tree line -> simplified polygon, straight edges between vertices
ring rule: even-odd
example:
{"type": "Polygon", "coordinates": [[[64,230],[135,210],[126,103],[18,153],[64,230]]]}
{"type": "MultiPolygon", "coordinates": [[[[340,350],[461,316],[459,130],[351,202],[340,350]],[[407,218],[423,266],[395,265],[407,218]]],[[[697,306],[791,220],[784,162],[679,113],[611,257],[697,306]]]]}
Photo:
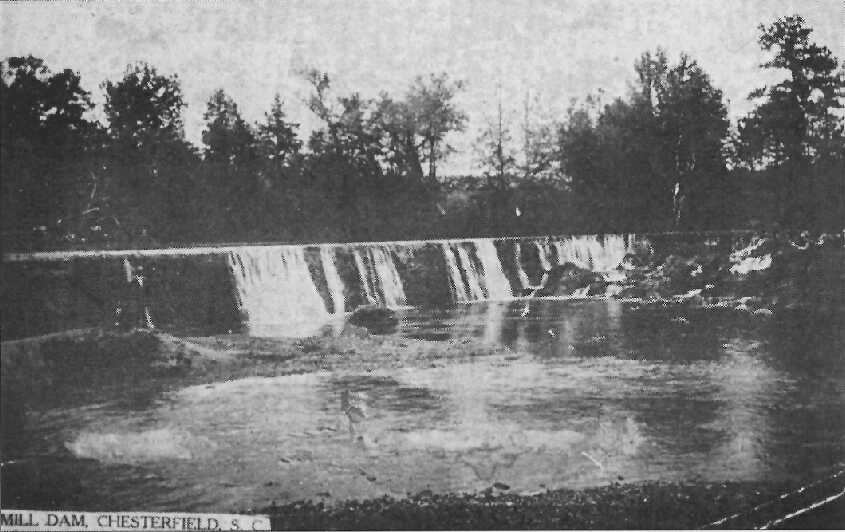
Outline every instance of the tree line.
{"type": "Polygon", "coordinates": [[[103,82],[105,123],[89,118],[95,106],[72,69],[53,72],[39,57],[8,57],[2,64],[2,122],[1,127],[3,247],[24,248],[156,246],[206,242],[263,241],[312,242],[582,232],[609,232],[722,229],[761,224],[840,230],[845,219],[845,141],[842,108],[845,74],[830,50],[811,41],[811,30],[799,16],[787,16],[760,28],[759,45],[773,56],[762,68],[786,72],[782,82],[752,92],[755,109],[732,126],[722,94],[696,60],[682,53],[675,62],[662,50],[644,53],[634,66],[635,78],[628,95],[605,102],[601,92],[573,105],[566,116],[532,124],[527,108],[518,144],[501,108],[475,144],[482,176],[442,176],[437,167],[454,151],[449,136],[467,130],[468,118],[455,101],[464,84],[443,74],[418,77],[400,97],[384,93],[375,98],[336,93],[329,75],[313,69],[303,73],[311,88],[307,104],[321,124],[304,139],[278,94],[261,121],[251,124],[242,117],[236,102],[221,88],[206,103],[201,148],[186,141],[182,119],[185,106],[179,79],[145,63],[128,66],[121,80],[103,82]]]}

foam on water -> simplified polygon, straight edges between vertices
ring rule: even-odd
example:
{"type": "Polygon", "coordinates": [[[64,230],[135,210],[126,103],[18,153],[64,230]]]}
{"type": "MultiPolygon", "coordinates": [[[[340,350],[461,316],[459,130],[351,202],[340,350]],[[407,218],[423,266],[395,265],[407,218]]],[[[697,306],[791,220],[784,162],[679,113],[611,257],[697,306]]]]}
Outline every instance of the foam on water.
{"type": "Polygon", "coordinates": [[[93,459],[106,463],[126,463],[131,464],[164,460],[191,460],[194,456],[189,444],[196,439],[185,433],[173,428],[161,428],[138,432],[103,433],[95,432],[82,432],[73,440],[65,445],[76,457],[93,459]]]}
{"type": "Polygon", "coordinates": [[[236,287],[236,299],[242,313],[246,316],[248,328],[252,334],[263,335],[299,336],[314,333],[328,321],[329,314],[312,278],[305,260],[304,248],[297,246],[258,246],[244,248],[230,252],[227,256],[236,287]]]}

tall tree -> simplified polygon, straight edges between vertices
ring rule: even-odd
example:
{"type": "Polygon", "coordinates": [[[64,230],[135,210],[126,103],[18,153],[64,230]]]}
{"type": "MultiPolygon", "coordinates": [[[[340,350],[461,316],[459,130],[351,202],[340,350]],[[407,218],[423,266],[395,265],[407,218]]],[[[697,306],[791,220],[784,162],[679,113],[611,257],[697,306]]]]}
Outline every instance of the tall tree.
{"type": "Polygon", "coordinates": [[[106,94],[105,112],[109,125],[109,132],[114,139],[130,147],[149,149],[153,144],[183,139],[183,131],[182,112],[185,106],[182,95],[181,88],[177,75],[166,76],[158,73],[154,66],[144,63],[128,65],[122,79],[117,82],[107,81],[101,84],[106,94]]]}
{"type": "Polygon", "coordinates": [[[557,133],[560,126],[554,118],[552,112],[538,112],[539,99],[535,96],[534,101],[530,98],[530,93],[526,92],[523,108],[522,139],[523,143],[521,156],[518,163],[519,171],[523,180],[536,179],[547,180],[560,178],[559,157],[557,151],[557,133]]]}
{"type": "Polygon", "coordinates": [[[206,205],[213,206],[213,212],[208,214],[218,233],[232,239],[257,238],[262,224],[262,213],[259,205],[269,185],[261,179],[257,142],[252,129],[242,117],[235,101],[221,89],[214,92],[207,103],[205,114],[206,126],[201,135],[205,146],[202,184],[206,205]]]}
{"type": "Polygon", "coordinates": [[[109,186],[120,201],[117,208],[119,223],[125,230],[127,239],[151,245],[164,239],[182,238],[191,233],[195,218],[186,206],[192,193],[193,173],[198,163],[194,149],[184,138],[182,112],[185,106],[178,77],[159,74],[154,66],[144,63],[127,66],[123,78],[117,82],[107,81],[101,84],[106,94],[105,110],[110,141],[107,167],[109,186]]]}
{"type": "Polygon", "coordinates": [[[283,169],[291,164],[292,159],[296,157],[299,153],[302,143],[297,136],[298,123],[287,122],[280,95],[276,94],[270,111],[265,114],[265,121],[257,126],[257,132],[258,148],[262,157],[268,161],[278,175],[283,169]]]}
{"type": "Polygon", "coordinates": [[[763,50],[774,53],[772,59],[763,64],[762,68],[788,72],[787,78],[771,86],[757,89],[750,94],[749,99],[760,101],[756,109],[740,122],[740,132],[744,147],[743,153],[750,162],[780,164],[786,161],[807,161],[842,151],[843,125],[842,117],[835,110],[843,108],[842,99],[845,95],[845,82],[837,60],[826,46],[820,46],[810,40],[813,29],[806,27],[803,18],[797,15],[780,18],[767,27],[761,24],[759,42],[763,50]]]}
{"type": "Polygon", "coordinates": [[[202,134],[202,138],[205,145],[205,158],[211,162],[243,167],[255,161],[255,137],[249,125],[241,116],[236,102],[221,89],[213,93],[207,104],[207,108],[204,114],[206,122],[206,127],[202,134]]]}
{"type": "Polygon", "coordinates": [[[705,218],[715,224],[721,219],[709,209],[721,205],[713,196],[724,198],[730,193],[723,188],[726,169],[721,146],[727,135],[728,122],[721,92],[712,86],[706,73],[689,57],[682,54],[677,64],[671,65],[663,52],[659,50],[655,54],[645,53],[636,64],[637,82],[628,100],[620,99],[602,107],[597,100],[588,101],[588,105],[570,113],[569,121],[561,130],[561,165],[570,181],[571,188],[583,206],[583,215],[598,218],[597,227],[616,230],[643,229],[656,230],[693,225],[705,218]]]}
{"type": "MultiPolygon", "coordinates": [[[[838,67],[838,61],[827,47],[818,45],[811,40],[812,29],[806,26],[803,17],[795,15],[779,18],[769,26],[759,25],[761,34],[758,42],[763,50],[774,54],[761,68],[786,72],[788,76],[779,83],[753,91],[748,98],[761,102],[750,114],[739,122],[739,141],[737,149],[740,160],[750,167],[768,167],[777,170],[782,182],[777,194],[781,216],[786,218],[813,208],[798,208],[802,203],[819,194],[813,179],[807,179],[810,166],[824,159],[841,158],[845,155],[842,110],[845,93],[845,77],[838,67]]],[[[797,223],[808,223],[808,220],[791,220],[797,223]]]]}
{"type": "Polygon", "coordinates": [[[79,218],[89,182],[90,168],[97,143],[97,126],[84,117],[93,107],[88,92],[81,87],[79,75],[69,69],[53,73],[40,58],[28,57],[10,57],[1,63],[2,77],[0,84],[0,143],[2,165],[2,212],[4,229],[13,231],[28,241],[34,228],[41,234],[47,231],[68,231],[64,221],[79,218]]]}
{"type": "Polygon", "coordinates": [[[656,145],[654,169],[663,180],[662,190],[671,191],[673,227],[680,226],[690,204],[705,200],[700,197],[707,188],[711,194],[717,190],[707,186],[709,181],[718,181],[725,173],[725,163],[722,147],[728,133],[729,124],[721,90],[712,86],[708,76],[695,61],[685,54],[681,54],[678,63],[670,66],[663,51],[659,49],[656,54],[644,54],[636,66],[642,90],[638,103],[648,108],[655,121],[656,145]]]}
{"type": "Polygon", "coordinates": [[[407,94],[406,101],[410,109],[420,137],[424,159],[428,164],[428,177],[431,182],[436,181],[437,162],[455,150],[446,142],[447,133],[465,130],[467,116],[455,106],[454,97],[465,87],[462,81],[450,81],[448,75],[444,73],[439,75],[430,75],[428,79],[417,77],[407,94]]]}
{"type": "Polygon", "coordinates": [[[496,117],[482,132],[478,140],[478,148],[481,165],[488,180],[489,187],[493,189],[504,190],[508,188],[510,178],[515,172],[517,163],[514,149],[512,145],[513,139],[505,118],[502,107],[501,97],[499,97],[496,117]]]}
{"type": "Polygon", "coordinates": [[[393,99],[386,93],[382,93],[376,103],[372,118],[372,124],[381,137],[382,153],[381,159],[387,170],[397,175],[404,176],[420,181],[423,176],[420,151],[421,147],[417,138],[417,127],[413,114],[406,101],[393,99]]]}

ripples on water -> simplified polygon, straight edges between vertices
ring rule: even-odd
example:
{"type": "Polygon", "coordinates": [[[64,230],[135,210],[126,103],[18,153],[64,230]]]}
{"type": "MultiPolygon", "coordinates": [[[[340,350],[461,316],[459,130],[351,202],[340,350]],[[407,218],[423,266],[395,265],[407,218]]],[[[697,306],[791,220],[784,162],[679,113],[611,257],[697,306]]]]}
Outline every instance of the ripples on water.
{"type": "Polygon", "coordinates": [[[406,309],[400,335],[456,342],[468,337],[509,348],[501,354],[439,363],[426,368],[321,371],[300,375],[246,379],[189,387],[162,395],[136,409],[112,404],[32,412],[29,434],[40,454],[69,463],[86,479],[79,504],[96,507],[232,510],[303,498],[361,498],[421,491],[473,491],[501,482],[520,492],[638,480],[768,480],[823,471],[842,460],[845,422],[841,331],[832,323],[796,324],[746,318],[733,313],[698,311],[680,317],[676,309],[637,309],[616,301],[536,301],[526,310],[524,302],[468,305],[449,310],[406,309]],[[341,408],[344,391],[353,401],[341,408]]]}

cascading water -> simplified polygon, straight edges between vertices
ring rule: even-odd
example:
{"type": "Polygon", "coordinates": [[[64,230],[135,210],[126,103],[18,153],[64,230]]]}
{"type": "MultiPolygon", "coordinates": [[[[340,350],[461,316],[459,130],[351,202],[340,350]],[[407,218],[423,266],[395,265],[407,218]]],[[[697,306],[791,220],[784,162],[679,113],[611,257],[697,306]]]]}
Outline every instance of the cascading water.
{"type": "MultiPolygon", "coordinates": [[[[546,272],[542,276],[540,284],[545,286],[549,277],[546,273],[551,270],[553,265],[573,264],[578,267],[601,274],[609,284],[605,289],[604,296],[620,292],[621,287],[612,283],[619,283],[626,279],[625,273],[618,270],[627,254],[634,252],[638,239],[632,235],[582,235],[555,239],[546,239],[534,242],[538,252],[538,258],[541,268],[546,272]]],[[[585,286],[574,291],[568,296],[575,298],[587,297],[589,291],[585,286]]]]}
{"type": "Polygon", "coordinates": [[[520,284],[521,288],[525,289],[531,287],[531,284],[528,276],[523,268],[522,261],[521,245],[518,241],[514,243],[514,257],[515,267],[520,284]]]}
{"type": "Polygon", "coordinates": [[[459,267],[457,263],[456,258],[450,246],[444,243],[441,247],[446,265],[446,269],[449,277],[450,290],[454,301],[459,302],[467,301],[467,296],[463,279],[462,279],[459,267]]]}
{"type": "Polygon", "coordinates": [[[462,245],[458,245],[456,249],[458,255],[466,278],[466,301],[485,299],[486,295],[482,286],[481,280],[481,276],[474,260],[472,259],[466,244],[462,245]]]}
{"type": "Polygon", "coordinates": [[[328,289],[331,296],[333,307],[333,314],[338,315],[342,315],[345,310],[344,286],[338,272],[335,261],[335,253],[333,248],[328,246],[320,246],[320,257],[328,289]]]}
{"type": "Polygon", "coordinates": [[[400,307],[406,305],[406,298],[403,285],[392,257],[392,250],[387,246],[373,246],[362,249],[353,250],[353,255],[366,298],[370,304],[382,305],[389,307],[400,307]]]}
{"type": "Polygon", "coordinates": [[[456,242],[441,244],[449,275],[450,287],[454,302],[466,302],[485,299],[478,272],[474,262],[466,248],[467,243],[456,242]]]}
{"type": "Polygon", "coordinates": [[[296,246],[249,246],[230,251],[227,256],[229,265],[234,279],[238,306],[247,319],[247,325],[251,333],[261,335],[267,334],[296,336],[313,333],[326,322],[329,316],[324,303],[314,283],[305,260],[304,248],[296,246]]]}
{"type": "Polygon", "coordinates": [[[475,240],[476,251],[482,266],[486,290],[488,299],[509,299],[513,297],[511,286],[504,273],[502,267],[496,248],[492,240],[475,240]]]}
{"type": "Polygon", "coordinates": [[[553,244],[557,253],[557,263],[562,264],[569,262],[574,264],[578,267],[598,272],[608,272],[616,269],[623,260],[625,255],[632,250],[623,235],[604,235],[601,239],[596,235],[583,235],[585,236],[571,237],[554,241],[553,244]]]}
{"type": "Polygon", "coordinates": [[[491,240],[474,240],[461,242],[443,243],[442,247],[447,268],[454,301],[459,302],[475,301],[489,299],[509,299],[513,297],[510,284],[504,274],[497,250],[491,240]],[[477,263],[473,257],[473,253],[477,259],[477,263]]]}
{"type": "Polygon", "coordinates": [[[551,262],[549,258],[550,252],[549,247],[547,242],[535,241],[535,246],[538,253],[538,257],[542,271],[549,271],[551,268],[551,262]]]}

